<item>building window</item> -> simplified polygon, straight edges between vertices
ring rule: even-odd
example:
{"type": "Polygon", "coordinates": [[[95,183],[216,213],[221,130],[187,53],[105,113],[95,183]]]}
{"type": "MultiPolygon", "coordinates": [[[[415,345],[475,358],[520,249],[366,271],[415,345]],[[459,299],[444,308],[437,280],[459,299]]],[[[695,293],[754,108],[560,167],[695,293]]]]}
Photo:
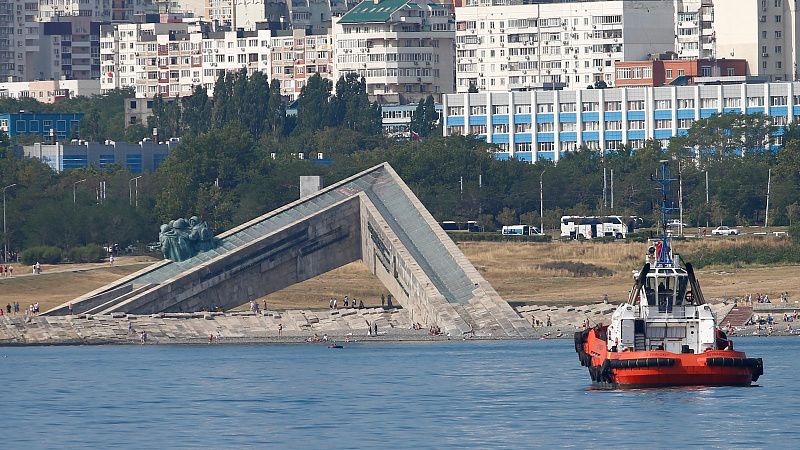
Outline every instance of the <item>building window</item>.
{"type": "Polygon", "coordinates": [[[509,125],[507,124],[494,124],[492,130],[493,130],[493,134],[505,134],[509,132],[509,125]]]}
{"type": "Polygon", "coordinates": [[[666,69],[666,78],[671,79],[673,76],[673,70],[671,69],[666,69]]]}
{"type": "Polygon", "coordinates": [[[564,113],[575,112],[576,108],[576,104],[574,103],[561,103],[560,106],[560,112],[564,113]]]}
{"type": "Polygon", "coordinates": [[[700,107],[706,109],[714,109],[718,108],[718,99],[716,98],[701,98],[701,102],[700,107]]]}
{"type": "Polygon", "coordinates": [[[582,105],[582,111],[585,112],[593,112],[598,110],[598,103],[596,102],[583,102],[582,105]]]}
{"type": "Polygon", "coordinates": [[[702,66],[701,69],[701,76],[706,77],[710,77],[711,75],[711,67],[709,66],[702,66]]]}
{"type": "Polygon", "coordinates": [[[687,129],[691,128],[694,119],[688,118],[684,119],[679,119],[678,122],[678,128],[681,129],[687,129]]]}
{"type": "Polygon", "coordinates": [[[487,130],[487,129],[486,125],[470,125],[470,134],[486,134],[487,130]]]}
{"type": "Polygon", "coordinates": [[[476,106],[470,106],[470,115],[485,115],[486,113],[486,106],[484,105],[478,105],[476,106]]]}
{"type": "Polygon", "coordinates": [[[776,15],[775,17],[775,21],[776,23],[780,23],[782,18],[782,16],[780,15],[776,15]]]}
{"type": "Polygon", "coordinates": [[[554,124],[550,122],[546,122],[542,123],[538,123],[537,126],[537,132],[553,132],[554,130],[554,124]]]}
{"type": "Polygon", "coordinates": [[[527,123],[517,123],[519,124],[515,124],[515,133],[525,133],[530,132],[531,128],[531,124],[527,123]]]}
{"type": "Polygon", "coordinates": [[[677,104],[678,102],[678,108],[681,109],[690,109],[694,108],[694,99],[678,99],[677,104]]]}
{"type": "Polygon", "coordinates": [[[622,130],[622,122],[620,121],[605,121],[605,129],[611,131],[615,131],[622,130]]]}
{"type": "Polygon", "coordinates": [[[630,100],[632,101],[628,101],[628,109],[629,111],[633,111],[644,110],[645,108],[645,101],[643,100],[630,100]]]}
{"type": "Polygon", "coordinates": [[[655,129],[671,129],[672,125],[672,123],[671,119],[659,119],[655,121],[655,129]]]}
{"type": "Polygon", "coordinates": [[[628,129],[631,130],[644,130],[645,128],[645,121],[643,120],[629,120],[628,123],[628,129]]]}
{"type": "Polygon", "coordinates": [[[729,98],[725,98],[724,100],[724,104],[725,108],[739,108],[741,107],[740,103],[740,98],[738,97],[733,97],[729,98]]]}
{"type": "Polygon", "coordinates": [[[764,105],[764,98],[760,96],[756,97],[747,97],[747,106],[750,107],[763,107],[764,105]]]}
{"type": "Polygon", "coordinates": [[[543,103],[537,105],[537,111],[540,113],[552,113],[553,111],[553,104],[549,103],[543,103]]]}
{"type": "Polygon", "coordinates": [[[509,110],[509,109],[508,105],[496,105],[494,106],[493,107],[493,114],[498,115],[504,115],[508,114],[509,110]]]}
{"type": "Polygon", "coordinates": [[[537,150],[539,151],[550,152],[554,151],[556,145],[552,142],[540,142],[538,143],[537,144],[537,150]]]}
{"type": "Polygon", "coordinates": [[[770,96],[770,106],[786,106],[787,104],[787,97],[783,96],[770,96]]]}
{"type": "Polygon", "coordinates": [[[463,126],[448,126],[448,135],[459,135],[463,134],[463,126]]]}
{"type": "Polygon", "coordinates": [[[667,100],[656,100],[655,103],[655,109],[671,109],[671,100],[665,99],[667,100]]]}
{"type": "Polygon", "coordinates": [[[464,107],[462,106],[451,106],[449,107],[448,108],[448,116],[463,116],[464,111],[464,107]]]}
{"type": "Polygon", "coordinates": [[[515,151],[520,152],[527,152],[532,151],[532,143],[515,143],[515,151]]]}
{"type": "Polygon", "coordinates": [[[560,131],[565,132],[575,132],[576,130],[576,124],[573,122],[564,122],[560,123],[560,131]]]}
{"type": "Polygon", "coordinates": [[[595,121],[589,121],[587,122],[583,122],[582,125],[582,130],[585,131],[598,131],[599,129],[599,122],[595,121]]]}
{"type": "Polygon", "coordinates": [[[606,101],[604,107],[605,107],[605,111],[620,111],[621,109],[621,101],[606,101]]]}

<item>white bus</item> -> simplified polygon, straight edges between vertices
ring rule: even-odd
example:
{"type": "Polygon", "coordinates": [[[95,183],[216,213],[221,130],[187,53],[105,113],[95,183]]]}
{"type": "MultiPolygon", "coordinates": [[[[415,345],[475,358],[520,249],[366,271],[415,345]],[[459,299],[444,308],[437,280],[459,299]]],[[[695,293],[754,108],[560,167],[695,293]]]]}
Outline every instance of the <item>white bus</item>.
{"type": "Polygon", "coordinates": [[[503,226],[501,233],[504,235],[538,235],[542,234],[538,228],[536,227],[525,225],[511,225],[509,226],[503,226]]]}
{"type": "Polygon", "coordinates": [[[612,216],[599,217],[595,216],[562,216],[561,221],[561,237],[568,237],[572,239],[590,239],[598,237],[613,237],[619,239],[623,239],[630,233],[635,232],[635,222],[630,220],[628,224],[621,216],[612,216]]]}

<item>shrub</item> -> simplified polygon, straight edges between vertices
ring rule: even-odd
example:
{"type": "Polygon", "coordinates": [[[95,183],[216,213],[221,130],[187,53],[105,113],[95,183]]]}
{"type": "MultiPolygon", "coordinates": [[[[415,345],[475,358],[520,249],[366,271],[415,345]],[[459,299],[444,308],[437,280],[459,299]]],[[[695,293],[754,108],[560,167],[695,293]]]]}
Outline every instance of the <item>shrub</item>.
{"type": "Polygon", "coordinates": [[[800,224],[797,224],[792,226],[788,228],[788,234],[794,242],[799,243],[800,245],[800,224]]]}
{"type": "Polygon", "coordinates": [[[705,246],[700,246],[686,255],[686,260],[691,261],[696,268],[713,265],[734,265],[740,267],[745,264],[773,265],[778,264],[795,264],[800,263],[800,246],[787,243],[783,245],[767,246],[747,243],[734,246],[713,249],[705,246]]]}
{"type": "Polygon", "coordinates": [[[36,246],[24,250],[20,255],[23,262],[28,265],[34,265],[36,262],[50,264],[55,264],[61,261],[62,255],[61,249],[50,246],[36,246]]]}
{"type": "Polygon", "coordinates": [[[553,261],[538,265],[542,268],[557,271],[564,271],[575,277],[591,277],[595,276],[602,277],[612,276],[613,272],[606,268],[592,264],[572,261],[553,261]]]}
{"type": "Polygon", "coordinates": [[[79,262],[83,263],[90,262],[96,262],[102,260],[106,253],[103,248],[95,244],[87,244],[89,245],[78,247],[74,247],[67,252],[67,258],[72,262],[79,262]]]}
{"type": "Polygon", "coordinates": [[[499,233],[477,232],[473,233],[457,232],[448,232],[448,234],[452,240],[456,242],[475,241],[498,242],[550,242],[552,239],[550,235],[530,235],[526,236],[522,235],[503,235],[499,233]]]}

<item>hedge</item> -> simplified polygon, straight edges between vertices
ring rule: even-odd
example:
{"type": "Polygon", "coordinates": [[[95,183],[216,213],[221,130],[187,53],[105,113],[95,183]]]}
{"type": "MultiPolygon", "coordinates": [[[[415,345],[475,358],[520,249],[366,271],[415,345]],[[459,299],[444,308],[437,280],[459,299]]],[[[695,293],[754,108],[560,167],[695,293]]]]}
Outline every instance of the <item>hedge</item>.
{"type": "Polygon", "coordinates": [[[62,256],[62,252],[60,248],[49,246],[37,246],[26,249],[22,252],[20,256],[23,263],[28,265],[32,265],[38,262],[40,263],[55,264],[61,261],[62,256]]]}

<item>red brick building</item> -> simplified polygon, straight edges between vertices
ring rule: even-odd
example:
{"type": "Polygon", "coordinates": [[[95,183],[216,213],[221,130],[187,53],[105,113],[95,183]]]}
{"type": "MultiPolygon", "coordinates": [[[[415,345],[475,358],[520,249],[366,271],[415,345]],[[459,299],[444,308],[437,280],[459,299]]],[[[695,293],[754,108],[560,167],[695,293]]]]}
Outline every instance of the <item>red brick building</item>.
{"type": "Polygon", "coordinates": [[[722,77],[747,76],[747,61],[743,59],[723,59],[665,60],[660,59],[645,61],[623,61],[615,63],[615,87],[632,86],[646,86],[657,87],[667,85],[678,79],[676,83],[681,85],[694,84],[697,77],[722,77]]]}

